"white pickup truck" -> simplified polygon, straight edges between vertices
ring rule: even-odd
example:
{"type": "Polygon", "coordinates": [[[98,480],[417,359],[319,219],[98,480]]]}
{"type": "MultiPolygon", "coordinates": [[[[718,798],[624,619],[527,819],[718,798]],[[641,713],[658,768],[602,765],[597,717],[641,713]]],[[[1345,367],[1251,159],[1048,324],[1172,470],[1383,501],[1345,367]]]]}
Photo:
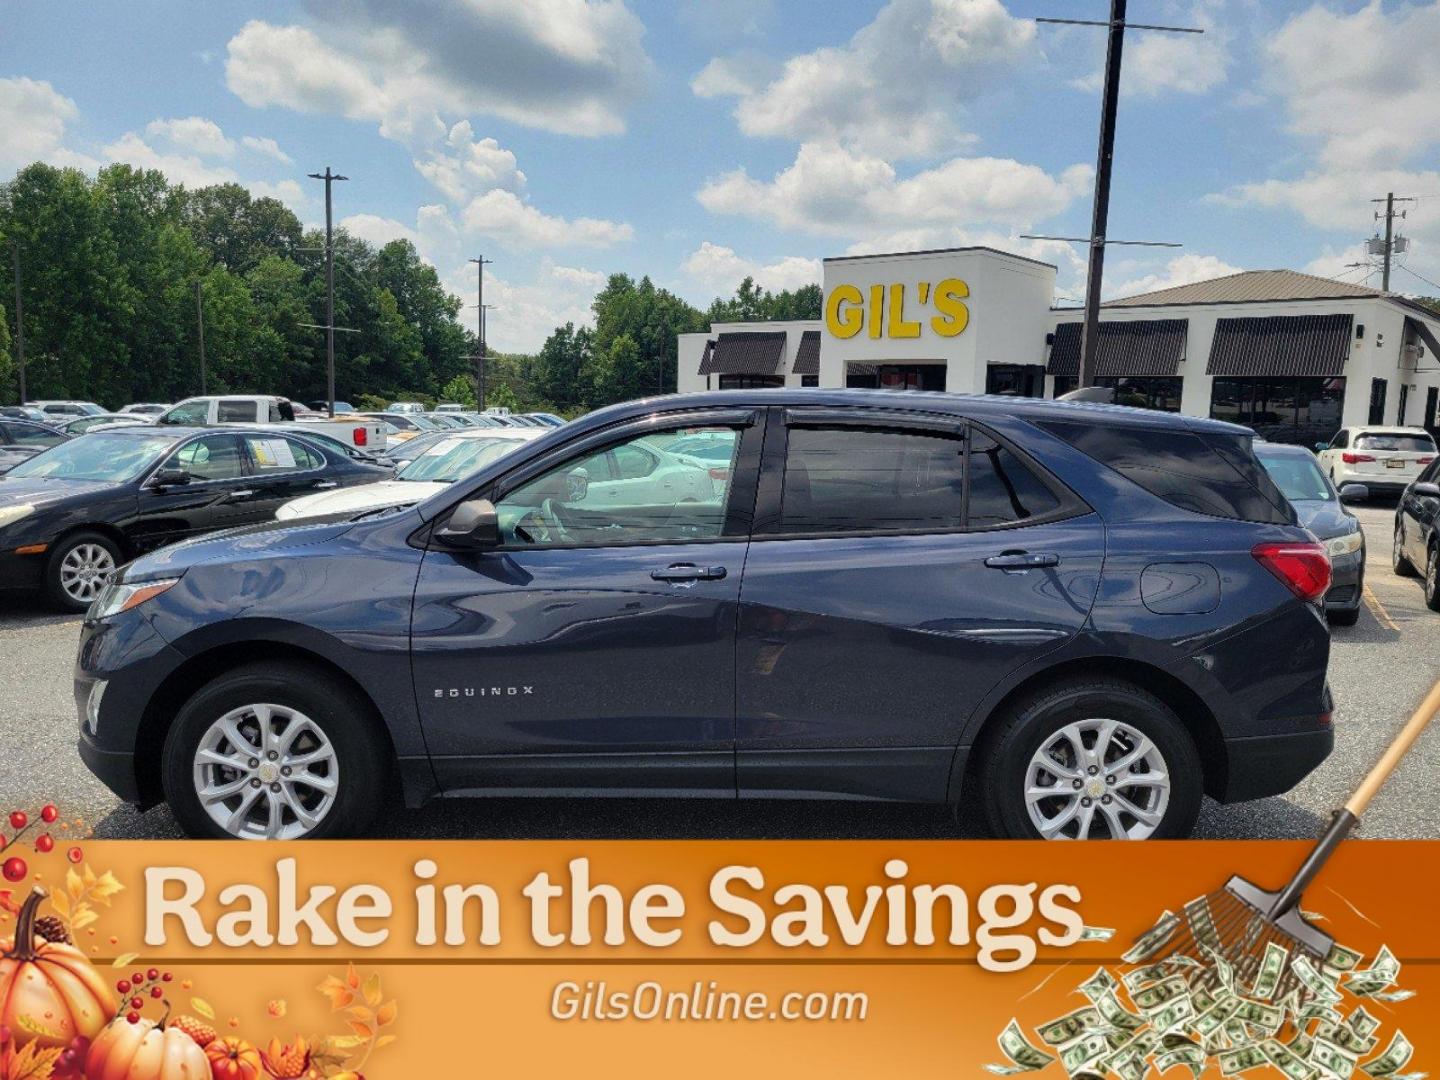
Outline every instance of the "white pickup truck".
{"type": "Polygon", "coordinates": [[[155,425],[186,426],[208,426],[232,424],[258,424],[267,426],[294,423],[303,429],[312,429],[348,445],[372,452],[383,452],[386,446],[386,429],[383,422],[366,417],[326,419],[297,419],[291,402],[283,397],[269,396],[224,395],[187,398],[154,418],[155,425]]]}

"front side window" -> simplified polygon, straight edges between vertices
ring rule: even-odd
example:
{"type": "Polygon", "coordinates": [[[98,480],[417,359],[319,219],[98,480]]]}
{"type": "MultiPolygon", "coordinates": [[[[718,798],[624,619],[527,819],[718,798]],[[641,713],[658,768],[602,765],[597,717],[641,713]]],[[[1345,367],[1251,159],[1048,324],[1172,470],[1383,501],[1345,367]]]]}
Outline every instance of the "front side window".
{"type": "Polygon", "coordinates": [[[503,543],[521,547],[592,545],[713,539],[723,536],[726,510],[742,428],[709,427],[677,430],[672,435],[706,434],[709,438],[728,441],[732,451],[723,466],[654,448],[654,431],[573,458],[504,495],[496,505],[503,543]],[[645,471],[639,472],[639,461],[645,461],[645,471]],[[630,470],[616,467],[630,461],[630,470]]]}
{"type": "Polygon", "coordinates": [[[196,439],[179,448],[165,463],[165,468],[184,470],[193,481],[210,481],[234,479],[240,477],[244,472],[239,444],[234,436],[218,435],[196,439]]]}

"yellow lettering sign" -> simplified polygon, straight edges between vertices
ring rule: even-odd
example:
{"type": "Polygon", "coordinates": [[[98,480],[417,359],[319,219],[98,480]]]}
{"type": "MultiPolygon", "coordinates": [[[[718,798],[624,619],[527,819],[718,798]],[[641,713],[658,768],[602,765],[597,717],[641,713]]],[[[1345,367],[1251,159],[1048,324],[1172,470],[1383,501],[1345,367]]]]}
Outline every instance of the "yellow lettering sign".
{"type": "Polygon", "coordinates": [[[863,310],[856,306],[863,303],[863,297],[859,289],[852,285],[841,285],[833,289],[827,298],[825,312],[827,327],[830,333],[837,338],[848,339],[860,332],[864,323],[863,310]]]}
{"type": "MultiPolygon", "coordinates": [[[[895,283],[887,286],[879,284],[868,286],[868,296],[853,284],[836,285],[827,295],[825,303],[825,320],[829,333],[836,338],[845,339],[855,337],[864,330],[869,338],[913,339],[921,337],[923,322],[906,317],[907,283],[895,283]]],[[[947,338],[961,335],[968,326],[970,313],[966,301],[970,295],[969,285],[962,279],[950,278],[933,285],[926,280],[913,284],[918,305],[932,307],[935,313],[929,320],[930,330],[938,336],[947,338]]]]}
{"type": "Polygon", "coordinates": [[[888,313],[889,327],[889,338],[919,338],[921,333],[921,325],[917,322],[906,320],[904,316],[905,288],[904,284],[891,284],[889,288],[889,309],[888,313]]]}
{"type": "Polygon", "coordinates": [[[966,329],[969,319],[969,310],[963,299],[969,297],[969,288],[965,281],[958,279],[947,279],[940,282],[935,288],[934,305],[939,314],[931,319],[932,330],[938,335],[944,337],[958,336],[966,329]]]}

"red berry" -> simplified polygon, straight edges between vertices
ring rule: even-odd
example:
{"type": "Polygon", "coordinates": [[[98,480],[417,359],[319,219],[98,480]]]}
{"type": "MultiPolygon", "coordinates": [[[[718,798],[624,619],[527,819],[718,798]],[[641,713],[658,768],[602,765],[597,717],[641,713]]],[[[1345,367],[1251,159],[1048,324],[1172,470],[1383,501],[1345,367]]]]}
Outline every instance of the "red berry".
{"type": "Polygon", "coordinates": [[[38,852],[43,853],[47,853],[54,849],[54,839],[48,834],[43,834],[35,840],[35,847],[38,852]]]}
{"type": "Polygon", "coordinates": [[[145,1003],[143,997],[137,996],[131,998],[130,1004],[133,1009],[142,1009],[145,1003]]]}
{"type": "Polygon", "coordinates": [[[144,982],[144,976],[142,972],[136,971],[131,977],[131,981],[133,985],[138,986],[144,982]]]}
{"type": "Polygon", "coordinates": [[[126,1016],[127,1021],[132,1024],[137,1024],[140,1019],[140,1013],[131,1010],[126,1016]]]}
{"type": "Polygon", "coordinates": [[[25,828],[29,821],[28,816],[24,811],[16,810],[9,815],[9,820],[12,828],[19,830],[25,828]]]}
{"type": "Polygon", "coordinates": [[[167,971],[163,973],[162,978],[162,982],[168,982],[172,981],[173,977],[172,973],[167,971]]]}
{"type": "Polygon", "coordinates": [[[3,850],[7,843],[7,839],[0,833],[0,850],[3,850]]]}
{"type": "Polygon", "coordinates": [[[130,982],[126,979],[121,978],[116,984],[117,992],[121,994],[121,995],[128,994],[131,988],[130,982]]]}
{"type": "Polygon", "coordinates": [[[4,860],[2,872],[5,879],[11,882],[18,882],[24,879],[28,873],[28,866],[24,859],[17,856],[4,860]]]}
{"type": "Polygon", "coordinates": [[[157,968],[152,967],[146,971],[146,977],[148,981],[154,981],[158,979],[160,974],[157,968]]]}
{"type": "Polygon", "coordinates": [[[156,986],[151,989],[151,997],[155,999],[160,999],[163,994],[163,988],[159,986],[156,986]]]}
{"type": "Polygon", "coordinates": [[[53,804],[46,804],[41,811],[41,818],[46,823],[53,823],[58,819],[59,815],[58,808],[53,804]]]}
{"type": "Polygon", "coordinates": [[[78,846],[73,846],[67,850],[67,857],[70,862],[78,864],[83,860],[83,850],[78,846]]]}

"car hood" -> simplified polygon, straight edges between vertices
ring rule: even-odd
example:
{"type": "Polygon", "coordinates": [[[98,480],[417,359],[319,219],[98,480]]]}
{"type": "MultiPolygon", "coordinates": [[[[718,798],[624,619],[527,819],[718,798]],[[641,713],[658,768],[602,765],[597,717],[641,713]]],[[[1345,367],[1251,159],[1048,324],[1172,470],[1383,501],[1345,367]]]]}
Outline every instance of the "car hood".
{"type": "Polygon", "coordinates": [[[32,477],[8,477],[0,478],[0,508],[21,504],[30,504],[38,508],[58,504],[70,499],[88,496],[101,491],[114,491],[117,485],[101,481],[32,477]]]}
{"type": "Polygon", "coordinates": [[[1358,520],[1337,502],[1304,500],[1292,503],[1296,510],[1300,525],[1308,529],[1319,539],[1323,540],[1350,533],[1358,527],[1358,520]]]}
{"type": "Polygon", "coordinates": [[[439,482],[391,480],[362,485],[300,497],[284,504],[276,512],[277,519],[285,521],[337,514],[354,514],[377,509],[415,504],[447,489],[451,485],[439,482]]]}
{"type": "Polygon", "coordinates": [[[354,521],[326,518],[296,522],[267,522],[222,531],[162,548],[130,563],[123,574],[126,582],[175,576],[194,566],[223,558],[264,559],[269,553],[323,543],[341,535],[353,528],[354,521]]]}

